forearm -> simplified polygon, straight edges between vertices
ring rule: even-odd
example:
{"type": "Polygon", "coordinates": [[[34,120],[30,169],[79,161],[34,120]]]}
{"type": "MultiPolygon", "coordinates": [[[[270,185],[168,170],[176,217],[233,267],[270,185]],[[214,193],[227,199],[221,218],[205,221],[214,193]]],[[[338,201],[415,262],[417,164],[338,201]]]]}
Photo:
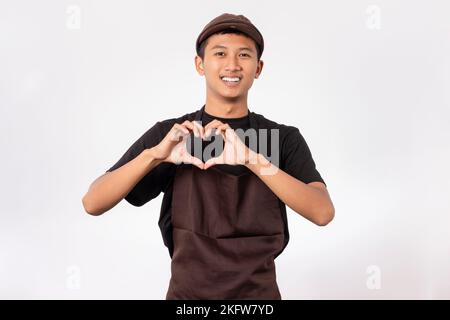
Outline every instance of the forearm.
{"type": "Polygon", "coordinates": [[[263,156],[255,153],[252,157],[257,160],[250,161],[246,166],[262,180],[274,193],[282,201],[293,210],[307,219],[318,225],[325,225],[333,219],[334,215],[334,208],[328,193],[325,189],[320,189],[309,185],[291,176],[271,163],[263,156]]]}
{"type": "Polygon", "coordinates": [[[106,173],[98,178],[92,183],[82,201],[86,212],[93,215],[99,215],[111,209],[124,198],[143,177],[160,163],[161,161],[156,159],[153,153],[153,149],[146,149],[134,159],[117,169],[106,173]]]}

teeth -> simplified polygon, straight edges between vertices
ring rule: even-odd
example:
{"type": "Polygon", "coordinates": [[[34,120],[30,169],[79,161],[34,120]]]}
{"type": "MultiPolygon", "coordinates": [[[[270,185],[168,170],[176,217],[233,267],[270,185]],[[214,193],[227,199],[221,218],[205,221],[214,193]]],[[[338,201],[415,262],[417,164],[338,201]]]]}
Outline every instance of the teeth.
{"type": "Polygon", "coordinates": [[[227,81],[229,81],[236,82],[240,80],[239,77],[232,77],[234,78],[230,77],[222,77],[222,80],[227,81]]]}

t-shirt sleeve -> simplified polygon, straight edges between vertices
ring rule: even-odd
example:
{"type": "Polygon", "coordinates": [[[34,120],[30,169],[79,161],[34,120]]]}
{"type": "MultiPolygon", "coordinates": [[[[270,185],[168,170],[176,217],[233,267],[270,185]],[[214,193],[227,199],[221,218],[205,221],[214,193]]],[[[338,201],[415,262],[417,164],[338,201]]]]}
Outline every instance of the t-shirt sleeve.
{"type": "MultiPolygon", "coordinates": [[[[172,164],[166,163],[161,163],[150,171],[147,175],[143,177],[129,193],[125,198],[129,203],[135,206],[140,206],[155,198],[160,194],[167,182],[172,164]]],[[[162,140],[166,133],[161,122],[158,122],[146,132],[129,147],[129,148],[122,156],[107,172],[110,172],[119,168],[135,158],[144,150],[152,147],[158,144],[162,140]]]]}
{"type": "Polygon", "coordinates": [[[290,175],[305,183],[316,182],[320,182],[325,183],[317,169],[310,150],[304,138],[296,127],[294,128],[287,134],[282,151],[282,156],[283,170],[290,175]]]}

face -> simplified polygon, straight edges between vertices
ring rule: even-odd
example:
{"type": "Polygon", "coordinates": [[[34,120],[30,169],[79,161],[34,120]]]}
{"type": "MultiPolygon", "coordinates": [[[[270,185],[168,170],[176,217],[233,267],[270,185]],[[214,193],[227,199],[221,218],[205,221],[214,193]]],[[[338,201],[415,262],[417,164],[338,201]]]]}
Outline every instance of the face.
{"type": "Polygon", "coordinates": [[[208,38],[203,60],[198,56],[195,57],[196,66],[198,73],[205,76],[207,87],[208,95],[214,95],[219,98],[230,100],[246,99],[248,91],[251,87],[255,78],[258,78],[262,70],[263,64],[263,60],[258,62],[257,57],[256,45],[254,41],[246,36],[233,34],[217,34],[208,38]]]}

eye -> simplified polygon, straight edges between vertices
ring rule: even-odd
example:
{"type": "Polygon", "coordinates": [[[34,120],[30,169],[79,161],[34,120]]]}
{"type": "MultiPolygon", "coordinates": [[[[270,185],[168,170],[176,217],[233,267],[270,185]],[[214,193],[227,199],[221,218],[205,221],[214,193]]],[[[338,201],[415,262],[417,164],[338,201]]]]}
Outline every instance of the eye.
{"type": "Polygon", "coordinates": [[[213,55],[220,56],[224,55],[224,52],[217,52],[213,55]]]}
{"type": "Polygon", "coordinates": [[[250,55],[246,53],[244,53],[240,54],[246,57],[252,57],[250,55]]]}

